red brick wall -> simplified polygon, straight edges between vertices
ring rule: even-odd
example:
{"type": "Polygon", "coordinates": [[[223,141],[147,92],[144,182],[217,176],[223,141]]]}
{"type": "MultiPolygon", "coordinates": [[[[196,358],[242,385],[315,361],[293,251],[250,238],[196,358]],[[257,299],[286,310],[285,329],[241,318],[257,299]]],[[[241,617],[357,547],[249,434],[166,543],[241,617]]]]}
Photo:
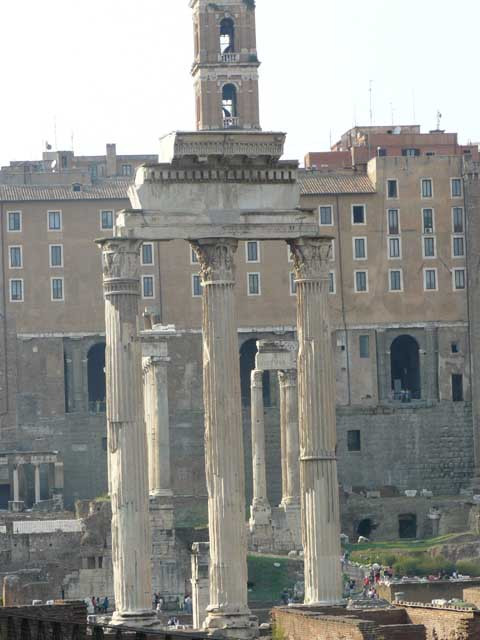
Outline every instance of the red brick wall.
{"type": "Polygon", "coordinates": [[[427,640],[450,640],[457,635],[464,640],[478,640],[480,637],[480,612],[473,612],[448,609],[405,606],[409,620],[414,624],[423,624],[427,631],[427,640]]]}
{"type": "Polygon", "coordinates": [[[416,625],[402,624],[400,625],[380,626],[377,633],[379,638],[383,640],[426,640],[426,628],[422,625],[416,625]]]}
{"type": "MultiPolygon", "coordinates": [[[[272,613],[275,626],[286,640],[336,640],[342,638],[348,638],[348,640],[372,640],[376,639],[375,630],[376,624],[348,617],[320,616],[313,613],[293,612],[275,608],[272,613]]],[[[344,614],[349,613],[344,610],[344,614]]]]}

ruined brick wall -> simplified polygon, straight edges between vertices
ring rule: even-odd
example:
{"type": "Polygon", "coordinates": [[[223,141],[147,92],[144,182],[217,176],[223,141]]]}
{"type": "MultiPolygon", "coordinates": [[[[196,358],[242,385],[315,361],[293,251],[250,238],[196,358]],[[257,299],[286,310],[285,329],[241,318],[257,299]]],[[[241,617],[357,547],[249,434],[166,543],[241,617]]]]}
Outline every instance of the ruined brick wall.
{"type": "Polygon", "coordinates": [[[343,611],[345,617],[325,616],[319,616],[315,613],[301,612],[295,613],[278,609],[272,611],[274,626],[278,631],[279,637],[289,640],[333,640],[344,638],[351,640],[376,640],[375,630],[377,625],[374,623],[346,617],[347,612],[343,611]]]}
{"type": "Polygon", "coordinates": [[[392,585],[379,584],[377,589],[380,598],[383,598],[390,602],[394,601],[396,592],[400,592],[404,594],[403,601],[428,604],[437,599],[450,599],[455,598],[462,599],[464,589],[469,587],[480,586],[480,580],[472,580],[468,582],[456,581],[442,581],[392,584],[392,585]]]}
{"type": "Polygon", "coordinates": [[[426,628],[422,625],[404,624],[402,625],[397,625],[379,626],[378,628],[376,637],[382,640],[426,640],[426,628]]]}
{"type": "Polygon", "coordinates": [[[480,612],[460,610],[444,609],[432,607],[426,607],[406,606],[405,609],[411,623],[424,625],[427,631],[426,640],[450,640],[453,638],[462,638],[462,640],[477,640],[480,636],[480,612]]]}

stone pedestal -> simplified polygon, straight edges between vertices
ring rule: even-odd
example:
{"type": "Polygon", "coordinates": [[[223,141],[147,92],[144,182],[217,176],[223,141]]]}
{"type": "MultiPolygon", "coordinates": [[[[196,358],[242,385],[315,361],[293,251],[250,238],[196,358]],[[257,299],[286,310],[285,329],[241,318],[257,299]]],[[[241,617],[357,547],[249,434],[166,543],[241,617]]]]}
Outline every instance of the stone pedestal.
{"type": "Polygon", "coordinates": [[[217,630],[234,639],[254,637],[247,601],[247,533],[245,525],[245,490],[242,422],[237,328],[234,318],[234,255],[238,244],[236,240],[214,239],[191,242],[200,262],[203,291],[203,369],[205,420],[205,450],[208,499],[210,551],[210,600],[205,627],[212,631],[217,630]]]}
{"type": "Polygon", "coordinates": [[[112,559],[116,610],[113,619],[114,624],[138,625],[153,618],[151,584],[151,541],[148,496],[146,438],[142,386],[142,353],[137,328],[139,289],[139,254],[141,241],[110,239],[102,241],[106,326],[106,365],[109,474],[109,488],[112,510],[112,559]]]}
{"type": "Polygon", "coordinates": [[[251,408],[252,442],[253,490],[253,500],[250,509],[251,514],[249,524],[255,547],[271,546],[273,534],[272,528],[271,511],[267,496],[265,449],[264,409],[263,396],[263,371],[256,369],[251,372],[251,408]]]}
{"type": "Polygon", "coordinates": [[[10,512],[16,513],[20,513],[24,511],[25,509],[25,503],[22,501],[9,501],[8,504],[8,508],[10,512]]]}
{"type": "Polygon", "coordinates": [[[328,308],[330,239],[305,239],[289,242],[292,251],[297,285],[297,324],[299,348],[298,361],[300,449],[300,458],[302,509],[302,528],[305,563],[305,604],[332,603],[340,601],[342,597],[339,496],[336,454],[336,395],[334,362],[328,308]]]}

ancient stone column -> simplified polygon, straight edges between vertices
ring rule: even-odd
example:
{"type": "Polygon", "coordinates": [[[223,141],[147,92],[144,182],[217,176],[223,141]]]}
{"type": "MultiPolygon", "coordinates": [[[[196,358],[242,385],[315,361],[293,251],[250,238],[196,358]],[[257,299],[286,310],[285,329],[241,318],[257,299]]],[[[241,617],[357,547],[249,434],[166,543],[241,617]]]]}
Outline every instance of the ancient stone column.
{"type": "Polygon", "coordinates": [[[19,470],[18,465],[15,465],[13,469],[13,501],[15,502],[19,502],[20,500],[19,473],[19,470]]]}
{"type": "Polygon", "coordinates": [[[209,601],[209,543],[195,542],[192,546],[191,565],[192,579],[191,577],[192,593],[193,628],[196,630],[202,628],[207,615],[207,609],[209,601]]]}
{"type": "Polygon", "coordinates": [[[300,482],[299,459],[300,455],[299,444],[298,409],[297,370],[289,370],[287,371],[279,371],[278,375],[282,401],[280,408],[281,412],[281,421],[284,425],[285,433],[285,452],[281,452],[285,457],[286,479],[286,492],[282,501],[283,506],[300,504],[300,482]]]}
{"type": "Polygon", "coordinates": [[[297,325],[299,348],[298,363],[301,492],[302,504],[302,529],[305,565],[305,604],[338,602],[342,596],[339,497],[336,454],[336,397],[335,374],[328,306],[330,239],[324,238],[309,239],[305,238],[289,242],[293,255],[297,286],[297,325]]]}
{"type": "Polygon", "coordinates": [[[282,497],[280,505],[281,508],[285,503],[288,493],[287,466],[287,435],[286,412],[285,408],[286,404],[286,391],[285,387],[279,386],[280,423],[280,438],[281,460],[282,497]]]}
{"type": "Polygon", "coordinates": [[[142,384],[142,353],[137,328],[139,289],[139,252],[141,243],[135,240],[119,239],[102,240],[106,327],[106,359],[107,415],[109,466],[109,486],[112,510],[112,557],[116,611],[114,615],[114,624],[139,624],[153,615],[151,603],[151,541],[148,505],[147,461],[142,384]]]}
{"type": "MultiPolygon", "coordinates": [[[[149,473],[149,491],[152,496],[172,496],[171,483],[170,458],[168,387],[167,370],[169,359],[166,354],[161,356],[149,356],[143,358],[144,374],[145,406],[145,414],[147,434],[149,473]]],[[[149,345],[149,349],[155,348],[153,343],[149,345]]]]}
{"type": "Polygon", "coordinates": [[[34,464],[34,469],[35,491],[35,504],[39,503],[41,499],[41,494],[40,473],[40,466],[37,462],[37,464],[34,464]]]}
{"type": "Polygon", "coordinates": [[[206,475],[208,494],[210,552],[210,601],[205,626],[211,630],[220,629],[228,636],[235,638],[251,638],[253,633],[247,601],[247,541],[245,523],[245,486],[238,339],[235,318],[234,283],[234,256],[238,242],[232,239],[206,239],[190,243],[200,262],[203,291],[203,380],[204,386],[206,475]]]}
{"type": "Polygon", "coordinates": [[[250,528],[251,532],[262,539],[260,542],[266,542],[268,538],[272,536],[271,515],[271,509],[268,501],[267,490],[265,447],[264,411],[263,394],[263,370],[256,369],[251,371],[251,415],[253,483],[253,499],[251,507],[250,528]]]}

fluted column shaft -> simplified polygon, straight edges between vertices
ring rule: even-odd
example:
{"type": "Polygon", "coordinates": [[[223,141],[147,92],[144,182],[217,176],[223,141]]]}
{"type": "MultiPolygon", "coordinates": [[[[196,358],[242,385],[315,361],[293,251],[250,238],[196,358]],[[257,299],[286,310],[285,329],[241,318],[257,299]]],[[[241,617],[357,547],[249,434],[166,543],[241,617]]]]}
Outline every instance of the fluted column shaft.
{"type": "Polygon", "coordinates": [[[113,621],[126,622],[151,616],[151,538],[148,505],[147,460],[142,383],[142,350],[137,328],[139,289],[139,241],[113,239],[102,241],[106,326],[106,365],[109,472],[109,486],[112,510],[112,559],[116,610],[113,621]]]}
{"type": "Polygon", "coordinates": [[[287,467],[287,435],[286,412],[286,389],[280,385],[279,390],[280,418],[280,438],[281,460],[282,499],[280,506],[284,505],[287,498],[288,492],[287,467]]]}
{"type": "Polygon", "coordinates": [[[340,560],[340,523],[336,452],[336,399],[335,374],[328,307],[330,240],[325,238],[311,239],[306,238],[289,242],[293,254],[297,285],[297,326],[299,347],[298,364],[301,490],[302,506],[302,530],[305,564],[305,604],[337,602],[342,596],[342,582],[340,560]]]}
{"type": "Polygon", "coordinates": [[[149,490],[151,495],[162,496],[171,496],[171,485],[169,422],[168,387],[167,371],[169,357],[155,356],[143,358],[144,372],[145,415],[147,434],[147,443],[149,471],[149,490]]]}
{"type": "Polygon", "coordinates": [[[190,243],[199,258],[203,291],[203,373],[205,416],[205,451],[208,498],[210,551],[210,602],[206,624],[207,628],[238,629],[246,629],[249,623],[249,612],[247,602],[247,545],[245,523],[245,486],[240,381],[237,329],[234,316],[234,287],[235,281],[233,257],[238,245],[236,240],[211,239],[190,243]]]}
{"type": "Polygon", "coordinates": [[[285,429],[285,452],[281,452],[285,457],[286,492],[281,503],[285,505],[293,504],[298,505],[300,502],[300,481],[299,460],[300,456],[299,441],[298,410],[298,399],[297,372],[293,370],[278,372],[281,397],[282,397],[281,410],[282,414],[281,421],[285,429]]]}

